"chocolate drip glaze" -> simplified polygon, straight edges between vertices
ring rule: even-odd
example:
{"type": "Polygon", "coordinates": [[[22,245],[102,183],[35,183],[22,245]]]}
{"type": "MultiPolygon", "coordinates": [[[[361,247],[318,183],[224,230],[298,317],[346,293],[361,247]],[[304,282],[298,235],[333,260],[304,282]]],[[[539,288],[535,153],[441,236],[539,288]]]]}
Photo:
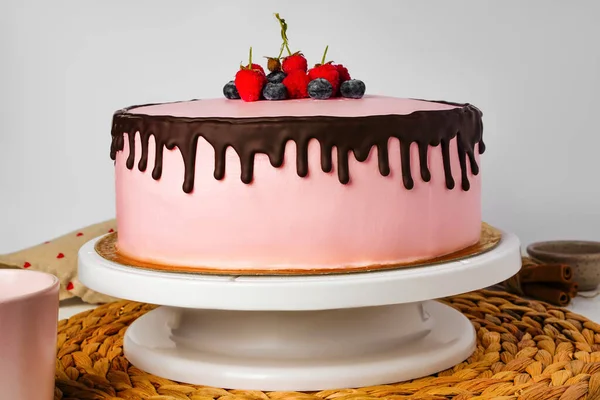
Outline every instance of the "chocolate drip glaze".
{"type": "Polygon", "coordinates": [[[332,151],[335,146],[337,154],[337,169],[339,182],[346,184],[350,181],[349,164],[349,151],[360,162],[366,161],[373,148],[377,149],[379,173],[386,177],[390,172],[388,146],[390,138],[397,138],[400,143],[402,179],[404,187],[409,190],[414,187],[413,171],[411,171],[410,148],[414,142],[418,147],[420,178],[429,183],[431,175],[427,162],[429,146],[441,146],[446,184],[447,189],[454,189],[455,185],[450,165],[450,141],[456,137],[461,173],[461,189],[469,191],[468,167],[475,176],[479,171],[474,152],[477,144],[480,153],[484,153],[482,112],[470,104],[443,103],[459,106],[449,110],[417,111],[407,115],[384,115],[357,117],[333,117],[323,116],[301,117],[213,118],[189,118],[160,115],[136,114],[130,110],[141,106],[130,107],[114,113],[112,128],[111,159],[116,160],[116,153],[124,149],[124,134],[128,133],[129,153],[126,163],[127,168],[133,169],[135,157],[135,133],[139,133],[141,140],[141,156],[137,167],[141,172],[147,169],[149,139],[153,135],[156,145],[155,164],[152,173],[153,180],[161,179],[163,150],[179,148],[184,162],[183,192],[189,193],[193,192],[197,142],[201,136],[212,146],[215,152],[214,179],[221,180],[226,175],[225,155],[228,147],[232,147],[240,157],[242,182],[249,184],[253,181],[254,156],[258,153],[266,154],[274,168],[283,166],[286,142],[295,141],[297,151],[296,173],[302,178],[308,175],[308,144],[311,139],[316,139],[321,145],[321,168],[323,172],[332,172],[332,151]]]}

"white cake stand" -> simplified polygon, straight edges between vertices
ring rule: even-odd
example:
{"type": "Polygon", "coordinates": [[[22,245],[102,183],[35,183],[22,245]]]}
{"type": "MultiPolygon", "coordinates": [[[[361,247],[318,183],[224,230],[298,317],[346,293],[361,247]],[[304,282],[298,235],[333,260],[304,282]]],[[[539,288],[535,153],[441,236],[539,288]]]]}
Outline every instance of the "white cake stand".
{"type": "Polygon", "coordinates": [[[217,276],[160,272],[138,269],[108,261],[95,251],[95,239],[83,246],[79,254],[79,279],[87,286],[99,292],[120,298],[161,305],[138,319],[127,329],[124,341],[124,354],[133,365],[150,373],[180,382],[233,389],[273,391],[310,391],[376,385],[408,380],[439,372],[465,360],[474,352],[476,338],[473,326],[467,318],[447,305],[431,300],[492,286],[514,275],[521,266],[520,242],[514,234],[504,233],[501,241],[493,250],[466,259],[423,267],[340,275],[283,277],[217,276]]]}

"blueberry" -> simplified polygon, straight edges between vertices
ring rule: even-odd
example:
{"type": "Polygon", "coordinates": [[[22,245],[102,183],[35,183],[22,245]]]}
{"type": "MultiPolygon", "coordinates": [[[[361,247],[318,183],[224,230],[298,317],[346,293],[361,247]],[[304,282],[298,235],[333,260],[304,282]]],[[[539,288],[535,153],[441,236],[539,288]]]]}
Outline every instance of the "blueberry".
{"type": "Polygon", "coordinates": [[[223,88],[223,92],[224,96],[228,99],[240,99],[240,96],[236,87],[233,80],[227,83],[223,88]]]}
{"type": "Polygon", "coordinates": [[[365,83],[360,80],[356,79],[352,79],[343,82],[340,87],[340,92],[343,97],[357,99],[363,97],[366,89],[365,83]]]}
{"type": "Polygon", "coordinates": [[[282,83],[282,82],[287,75],[282,71],[275,71],[268,74],[267,77],[268,82],[273,83],[282,83]]]}
{"type": "Polygon", "coordinates": [[[323,100],[331,97],[333,92],[333,88],[330,82],[323,78],[318,78],[309,82],[308,87],[308,93],[311,98],[323,100]]]}
{"type": "Polygon", "coordinates": [[[284,84],[280,83],[271,83],[269,82],[264,86],[262,94],[266,100],[283,100],[287,98],[287,89],[284,84]]]}

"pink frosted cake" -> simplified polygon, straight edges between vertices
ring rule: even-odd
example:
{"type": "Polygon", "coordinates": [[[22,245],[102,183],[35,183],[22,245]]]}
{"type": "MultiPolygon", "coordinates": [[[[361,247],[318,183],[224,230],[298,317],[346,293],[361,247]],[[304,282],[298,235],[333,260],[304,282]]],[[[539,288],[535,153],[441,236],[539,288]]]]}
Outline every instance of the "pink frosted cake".
{"type": "Polygon", "coordinates": [[[478,242],[482,231],[480,196],[479,156],[483,152],[481,112],[473,105],[365,95],[366,83],[351,77],[346,66],[326,60],[328,45],[320,61],[312,66],[300,51],[291,52],[287,33],[288,23],[275,13],[283,39],[278,57],[268,57],[267,70],[252,61],[252,47],[247,65],[240,65],[233,79],[223,86],[224,98],[135,106],[119,111],[113,116],[111,156],[115,161],[118,238],[115,247],[119,255],[154,268],[218,272],[281,273],[316,271],[350,271],[390,267],[428,260],[460,251],[478,242]]]}
{"type": "Polygon", "coordinates": [[[459,251],[479,241],[481,230],[481,214],[479,158],[483,152],[481,112],[471,105],[366,95],[360,98],[337,97],[319,101],[311,97],[278,101],[243,101],[223,98],[137,106],[118,111],[113,119],[111,157],[115,160],[118,233],[117,249],[124,256],[156,265],[205,270],[277,271],[334,270],[369,268],[426,260],[459,251]]]}

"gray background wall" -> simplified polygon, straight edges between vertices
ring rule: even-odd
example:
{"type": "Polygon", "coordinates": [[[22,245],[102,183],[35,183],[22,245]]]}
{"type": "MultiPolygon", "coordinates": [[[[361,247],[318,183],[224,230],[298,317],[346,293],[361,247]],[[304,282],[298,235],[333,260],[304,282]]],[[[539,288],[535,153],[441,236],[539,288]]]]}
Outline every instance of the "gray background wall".
{"type": "Polygon", "coordinates": [[[279,12],[288,20],[291,47],[302,50],[312,61],[320,59],[325,44],[329,44],[329,58],[348,65],[352,74],[366,81],[369,93],[470,102],[483,109],[488,150],[483,159],[484,189],[483,197],[484,219],[519,235],[524,243],[550,238],[583,238],[600,240],[600,134],[597,99],[600,86],[600,23],[600,1],[560,1],[540,0],[368,1],[149,1],[1,0],[0,15],[0,253],[16,250],[115,215],[112,164],[109,155],[111,115],[115,109],[138,103],[221,96],[222,84],[230,79],[252,44],[256,56],[277,54],[280,42],[279,29],[272,13],[279,12]]]}

